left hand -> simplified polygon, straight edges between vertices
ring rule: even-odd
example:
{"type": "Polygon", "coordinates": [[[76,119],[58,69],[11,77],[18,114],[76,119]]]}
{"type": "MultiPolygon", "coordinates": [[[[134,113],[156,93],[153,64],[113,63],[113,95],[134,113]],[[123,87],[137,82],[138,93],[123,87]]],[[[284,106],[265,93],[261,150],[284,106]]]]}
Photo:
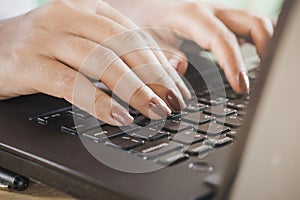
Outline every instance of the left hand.
{"type": "Polygon", "coordinates": [[[173,52],[166,55],[173,66],[179,73],[184,73],[187,67],[187,62],[185,54],[177,49],[183,39],[193,40],[200,46],[205,49],[211,51],[215,54],[220,65],[224,70],[227,79],[234,90],[238,93],[249,93],[249,79],[247,75],[247,69],[244,63],[241,53],[238,39],[242,38],[250,42],[254,43],[260,56],[262,55],[267,43],[272,36],[274,31],[273,23],[267,18],[257,16],[245,11],[233,9],[229,9],[206,3],[198,2],[180,2],[152,0],[127,0],[126,3],[115,0],[106,0],[142,27],[154,27],[172,30],[166,36],[165,31],[156,31],[151,33],[162,49],[173,52]]]}

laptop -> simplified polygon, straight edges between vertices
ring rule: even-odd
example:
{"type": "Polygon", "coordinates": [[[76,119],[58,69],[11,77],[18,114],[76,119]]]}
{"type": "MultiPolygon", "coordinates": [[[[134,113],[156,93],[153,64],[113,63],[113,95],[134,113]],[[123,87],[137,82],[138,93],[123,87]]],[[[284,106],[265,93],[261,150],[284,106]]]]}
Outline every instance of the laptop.
{"type": "Polygon", "coordinates": [[[300,181],[298,152],[299,148],[297,137],[299,120],[297,107],[300,97],[297,87],[297,79],[300,75],[298,49],[300,50],[298,36],[300,28],[299,17],[300,2],[295,0],[286,0],[274,38],[259,68],[250,72],[253,91],[250,96],[236,95],[223,78],[222,71],[210,61],[190,43],[186,43],[182,48],[188,55],[190,66],[185,79],[191,89],[194,98],[182,112],[174,113],[167,120],[151,121],[130,108],[131,114],[135,116],[135,123],[128,127],[114,127],[103,123],[81,110],[60,99],[41,94],[26,96],[0,102],[0,166],[63,191],[79,199],[299,199],[300,193],[297,187],[300,181]]]}

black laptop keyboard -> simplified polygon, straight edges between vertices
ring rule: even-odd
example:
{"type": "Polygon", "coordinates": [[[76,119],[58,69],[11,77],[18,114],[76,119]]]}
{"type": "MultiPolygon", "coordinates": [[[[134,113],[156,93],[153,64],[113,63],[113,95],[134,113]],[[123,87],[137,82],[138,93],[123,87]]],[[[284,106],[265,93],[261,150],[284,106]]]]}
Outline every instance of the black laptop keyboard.
{"type": "Polygon", "coordinates": [[[39,124],[53,128],[62,133],[80,137],[102,145],[108,146],[115,150],[127,151],[143,159],[149,159],[163,165],[172,165],[188,159],[191,157],[202,155],[221,147],[231,144],[234,140],[238,133],[243,121],[249,101],[249,96],[237,95],[230,87],[225,83],[226,95],[215,96],[212,100],[207,90],[200,91],[193,94],[193,99],[187,103],[187,108],[180,113],[173,113],[167,120],[153,121],[146,118],[134,109],[130,109],[130,113],[135,119],[134,124],[130,126],[121,128],[108,125],[94,118],[89,114],[72,106],[53,111],[39,116],[33,119],[39,124]],[[73,120],[76,118],[76,126],[73,120]],[[99,132],[99,124],[101,128],[99,132]]]}

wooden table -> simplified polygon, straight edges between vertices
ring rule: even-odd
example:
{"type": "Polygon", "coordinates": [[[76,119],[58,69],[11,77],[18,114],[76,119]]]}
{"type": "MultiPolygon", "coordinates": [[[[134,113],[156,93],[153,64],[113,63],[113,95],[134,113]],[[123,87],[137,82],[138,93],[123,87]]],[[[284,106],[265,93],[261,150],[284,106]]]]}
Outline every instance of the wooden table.
{"type": "Polygon", "coordinates": [[[2,191],[0,189],[0,199],[3,200],[73,200],[75,199],[67,195],[66,194],[54,189],[47,186],[32,182],[31,182],[29,188],[24,191],[20,192],[2,191]]]}

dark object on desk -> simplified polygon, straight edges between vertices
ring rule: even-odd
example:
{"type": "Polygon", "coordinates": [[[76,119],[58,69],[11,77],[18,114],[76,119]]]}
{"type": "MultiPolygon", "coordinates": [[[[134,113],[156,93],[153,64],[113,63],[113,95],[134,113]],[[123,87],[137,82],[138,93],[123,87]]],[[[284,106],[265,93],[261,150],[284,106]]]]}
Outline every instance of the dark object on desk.
{"type": "Polygon", "coordinates": [[[14,190],[17,191],[23,191],[28,188],[29,184],[29,179],[20,175],[5,169],[0,167],[0,184],[2,189],[14,190]]]}

